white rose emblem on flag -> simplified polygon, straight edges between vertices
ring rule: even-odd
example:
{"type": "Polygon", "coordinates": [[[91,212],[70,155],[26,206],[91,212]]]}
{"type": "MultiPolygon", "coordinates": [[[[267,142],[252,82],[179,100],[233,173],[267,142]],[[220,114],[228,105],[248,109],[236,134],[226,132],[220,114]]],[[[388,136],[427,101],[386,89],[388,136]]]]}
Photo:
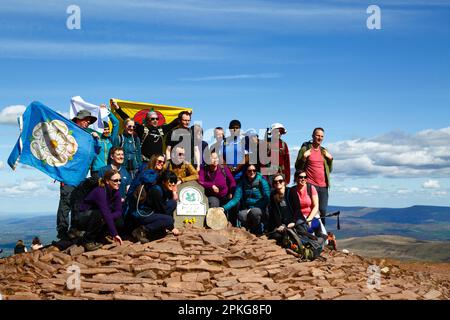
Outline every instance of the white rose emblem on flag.
{"type": "Polygon", "coordinates": [[[64,122],[59,120],[55,120],[51,121],[38,123],[33,129],[33,131],[30,145],[30,149],[32,153],[37,159],[41,160],[50,166],[57,167],[64,166],[68,161],[72,160],[78,149],[78,145],[75,139],[72,135],[72,133],[64,122]]]}

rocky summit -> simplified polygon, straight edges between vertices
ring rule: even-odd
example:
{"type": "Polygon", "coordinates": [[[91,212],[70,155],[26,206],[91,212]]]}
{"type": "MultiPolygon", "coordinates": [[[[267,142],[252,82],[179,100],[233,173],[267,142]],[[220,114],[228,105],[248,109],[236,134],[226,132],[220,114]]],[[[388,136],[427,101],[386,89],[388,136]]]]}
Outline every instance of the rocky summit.
{"type": "Polygon", "coordinates": [[[189,227],[178,237],[171,235],[157,241],[144,244],[125,241],[123,245],[109,244],[96,251],[85,252],[83,247],[73,246],[62,252],[54,247],[0,259],[0,293],[3,299],[14,300],[33,300],[37,299],[64,300],[74,299],[87,300],[139,300],[143,299],[210,300],[306,300],[315,299],[358,300],[362,299],[375,300],[396,299],[400,300],[449,299],[449,276],[434,277],[430,272],[404,268],[401,264],[378,259],[368,259],[349,253],[325,250],[322,254],[323,259],[301,263],[295,253],[277,246],[274,241],[252,235],[243,229],[233,228],[218,231],[189,227]],[[379,273],[374,274],[371,266],[375,266],[379,273]]]}

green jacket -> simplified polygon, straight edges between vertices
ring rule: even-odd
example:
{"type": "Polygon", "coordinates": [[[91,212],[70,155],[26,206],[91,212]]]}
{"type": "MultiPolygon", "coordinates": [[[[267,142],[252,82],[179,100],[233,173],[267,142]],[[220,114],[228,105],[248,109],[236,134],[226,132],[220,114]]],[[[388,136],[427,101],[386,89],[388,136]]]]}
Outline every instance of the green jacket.
{"type": "MultiPolygon", "coordinates": [[[[295,165],[295,169],[298,170],[305,170],[308,162],[308,158],[306,161],[303,161],[303,156],[306,151],[312,148],[312,143],[310,142],[300,148],[295,165]]],[[[321,146],[321,151],[324,162],[325,175],[326,179],[327,187],[330,187],[330,173],[332,172],[332,168],[333,160],[329,160],[329,159],[325,157],[325,148],[321,146]]]]}

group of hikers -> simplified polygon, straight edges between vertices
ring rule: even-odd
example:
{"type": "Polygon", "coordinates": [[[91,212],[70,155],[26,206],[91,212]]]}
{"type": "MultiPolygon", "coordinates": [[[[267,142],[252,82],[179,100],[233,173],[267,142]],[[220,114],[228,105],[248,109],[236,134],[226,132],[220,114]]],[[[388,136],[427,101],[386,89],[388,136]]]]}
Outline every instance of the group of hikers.
{"type": "Polygon", "coordinates": [[[179,186],[185,182],[196,181],[204,188],[210,208],[221,208],[232,226],[243,227],[255,235],[266,234],[281,244],[285,230],[301,227],[318,237],[327,238],[324,229],[333,159],[330,153],[322,145],[325,132],[323,128],[315,128],[312,133],[312,140],[304,143],[299,151],[295,164],[294,186],[288,187],[291,181],[289,148],[282,137],[288,132],[282,123],[274,123],[261,138],[254,129],[242,133],[240,120],[232,120],[228,127],[230,135],[226,137],[224,127],[216,127],[214,131],[215,142],[211,145],[203,140],[203,129],[198,125],[190,125],[192,113],[184,110],[170,123],[158,125],[159,115],[155,110],[150,110],[141,124],[134,120],[112,99],[109,105],[123,121],[123,132],[119,133],[119,120],[111,111],[109,117],[112,127],[105,121],[102,135],[88,128],[98,119],[85,110],[80,110],[72,121],[92,134],[96,141],[96,156],[90,166],[90,176],[77,187],[61,183],[59,208],[57,214],[57,236],[60,242],[79,242],[89,251],[98,249],[107,241],[121,244],[124,239],[146,242],[161,238],[170,233],[177,235],[181,233],[174,225],[173,214],[177,207],[179,186]]]}

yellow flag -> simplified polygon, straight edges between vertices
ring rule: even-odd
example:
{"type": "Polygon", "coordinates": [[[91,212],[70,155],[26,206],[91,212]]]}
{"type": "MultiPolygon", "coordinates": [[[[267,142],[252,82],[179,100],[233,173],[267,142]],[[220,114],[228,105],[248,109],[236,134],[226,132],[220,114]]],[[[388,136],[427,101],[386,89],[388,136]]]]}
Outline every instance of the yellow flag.
{"type": "MultiPolygon", "coordinates": [[[[124,112],[132,118],[137,122],[142,124],[148,112],[152,109],[157,113],[159,117],[158,124],[159,126],[165,123],[169,123],[176,119],[181,111],[187,111],[192,112],[192,108],[179,107],[164,105],[140,102],[136,102],[117,99],[113,98],[112,100],[116,102],[124,112]]],[[[123,122],[117,113],[115,109],[111,105],[111,111],[116,115],[120,122],[120,133],[123,127],[123,122]]]]}

